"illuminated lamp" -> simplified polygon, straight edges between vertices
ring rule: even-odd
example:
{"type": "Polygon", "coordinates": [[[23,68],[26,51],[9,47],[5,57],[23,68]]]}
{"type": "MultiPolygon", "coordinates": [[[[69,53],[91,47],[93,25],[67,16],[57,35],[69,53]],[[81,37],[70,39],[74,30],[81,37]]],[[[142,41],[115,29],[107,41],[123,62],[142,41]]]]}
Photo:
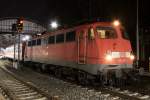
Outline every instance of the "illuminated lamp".
{"type": "Polygon", "coordinates": [[[114,26],[119,26],[120,24],[121,23],[117,20],[116,19],[113,23],[114,26]]]}
{"type": "Polygon", "coordinates": [[[131,54],[130,57],[131,60],[134,60],[135,58],[135,56],[131,54]]]}
{"type": "Polygon", "coordinates": [[[107,61],[111,61],[112,60],[112,56],[108,54],[108,56],[107,54],[105,58],[107,61]]]}
{"type": "Polygon", "coordinates": [[[56,21],[53,21],[53,23],[52,21],[50,25],[52,26],[50,27],[56,29],[58,27],[58,23],[56,21]]]}

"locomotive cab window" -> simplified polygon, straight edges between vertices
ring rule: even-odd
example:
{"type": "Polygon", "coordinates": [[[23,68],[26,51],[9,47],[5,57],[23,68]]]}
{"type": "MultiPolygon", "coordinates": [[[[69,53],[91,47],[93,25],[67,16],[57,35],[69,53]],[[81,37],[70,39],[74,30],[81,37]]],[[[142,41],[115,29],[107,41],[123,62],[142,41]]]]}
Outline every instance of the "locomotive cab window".
{"type": "Polygon", "coordinates": [[[56,36],[56,43],[64,43],[64,34],[59,34],[57,35],[56,36]]]}
{"type": "Polygon", "coordinates": [[[75,41],[75,37],[76,37],[75,31],[71,31],[73,32],[67,32],[66,35],[66,42],[68,42],[75,41]]]}
{"type": "Polygon", "coordinates": [[[88,39],[92,39],[91,40],[95,38],[94,29],[93,28],[89,28],[88,31],[88,39]]]}
{"type": "Polygon", "coordinates": [[[113,39],[117,37],[117,35],[115,31],[112,27],[97,27],[96,29],[98,37],[98,38],[103,39],[113,39]]]}

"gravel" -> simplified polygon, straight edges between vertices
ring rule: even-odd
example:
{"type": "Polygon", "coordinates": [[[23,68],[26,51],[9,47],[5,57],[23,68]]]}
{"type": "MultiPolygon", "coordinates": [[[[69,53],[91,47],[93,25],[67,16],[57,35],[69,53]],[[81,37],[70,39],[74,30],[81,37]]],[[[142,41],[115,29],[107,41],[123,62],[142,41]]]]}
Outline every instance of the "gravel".
{"type": "Polygon", "coordinates": [[[46,75],[35,72],[30,69],[26,68],[17,69],[12,68],[12,63],[11,63],[7,61],[1,61],[0,64],[2,66],[11,66],[6,68],[14,73],[21,79],[29,83],[38,87],[49,94],[55,99],[53,100],[123,100],[121,99],[113,96],[109,94],[98,92],[100,91],[95,91],[94,89],[90,89],[67,82],[64,81],[51,76],[46,75]]]}

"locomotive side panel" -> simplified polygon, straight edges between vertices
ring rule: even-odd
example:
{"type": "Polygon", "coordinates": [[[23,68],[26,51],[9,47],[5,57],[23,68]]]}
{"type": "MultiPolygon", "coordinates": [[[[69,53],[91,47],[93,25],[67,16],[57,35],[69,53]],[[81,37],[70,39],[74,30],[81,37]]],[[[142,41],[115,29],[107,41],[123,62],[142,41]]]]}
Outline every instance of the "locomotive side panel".
{"type": "Polygon", "coordinates": [[[110,23],[105,24],[103,23],[98,24],[86,25],[83,27],[76,28],[76,40],[71,42],[67,42],[66,39],[66,31],[64,30],[60,32],[57,33],[57,31],[53,33],[50,35],[45,36],[41,36],[40,39],[44,38],[47,39],[52,35],[55,35],[55,42],[51,44],[46,44],[44,45],[42,44],[38,46],[33,46],[27,47],[27,52],[28,60],[35,62],[37,62],[47,64],[55,64],[53,65],[72,67],[83,70],[84,71],[96,75],[99,71],[103,72],[104,69],[109,70],[113,69],[115,70],[124,68],[132,68],[132,63],[133,61],[126,57],[130,54],[131,50],[132,52],[129,40],[126,40],[122,38],[121,33],[119,27],[118,28],[114,28],[110,23]],[[64,33],[65,35],[64,41],[61,41],[61,43],[57,43],[57,37],[60,33],[64,33]],[[90,35],[91,37],[89,39],[89,28],[93,28],[91,31],[90,35]],[[111,35],[111,37],[107,36],[111,35]]]}
{"type": "MultiPolygon", "coordinates": [[[[27,47],[27,57],[26,61],[30,61],[42,63],[48,64],[52,64],[66,66],[74,66],[74,68],[77,61],[77,45],[76,41],[70,41],[72,42],[57,43],[42,45],[42,44],[39,46],[33,46],[27,47]]],[[[49,37],[44,37],[47,38],[49,37]]]]}

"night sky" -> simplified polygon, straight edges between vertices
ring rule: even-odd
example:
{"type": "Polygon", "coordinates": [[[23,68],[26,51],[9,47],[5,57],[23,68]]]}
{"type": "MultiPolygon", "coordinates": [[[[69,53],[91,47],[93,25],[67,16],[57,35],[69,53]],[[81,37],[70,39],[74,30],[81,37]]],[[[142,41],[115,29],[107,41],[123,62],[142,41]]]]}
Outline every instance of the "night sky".
{"type": "MultiPolygon", "coordinates": [[[[57,19],[61,26],[62,25],[69,24],[79,22],[85,19],[92,18],[104,18],[113,19],[118,18],[126,28],[128,33],[130,33],[130,38],[135,41],[136,25],[136,0],[1,0],[0,7],[0,17],[12,17],[21,16],[29,18],[40,21],[41,22],[46,24],[52,20],[57,19]]],[[[150,8],[148,0],[139,0],[139,19],[140,27],[148,26],[150,25],[150,21],[149,12],[150,8]]]]}
{"type": "MultiPolygon", "coordinates": [[[[2,0],[4,1],[1,0],[0,7],[0,17],[9,17],[22,16],[30,18],[41,21],[46,23],[48,21],[55,18],[64,23],[72,23],[83,20],[83,19],[100,17],[101,18],[111,18],[109,19],[115,18],[119,18],[127,28],[133,30],[135,29],[131,29],[135,27],[136,19],[136,0],[89,0],[2,0]],[[90,15],[89,13],[90,11],[90,15]]],[[[150,23],[150,19],[148,11],[150,9],[148,0],[139,0],[140,4],[139,2],[140,8],[139,6],[140,12],[139,11],[140,18],[140,22],[142,18],[142,24],[140,23],[141,25],[145,24],[146,25],[150,23]]]]}

